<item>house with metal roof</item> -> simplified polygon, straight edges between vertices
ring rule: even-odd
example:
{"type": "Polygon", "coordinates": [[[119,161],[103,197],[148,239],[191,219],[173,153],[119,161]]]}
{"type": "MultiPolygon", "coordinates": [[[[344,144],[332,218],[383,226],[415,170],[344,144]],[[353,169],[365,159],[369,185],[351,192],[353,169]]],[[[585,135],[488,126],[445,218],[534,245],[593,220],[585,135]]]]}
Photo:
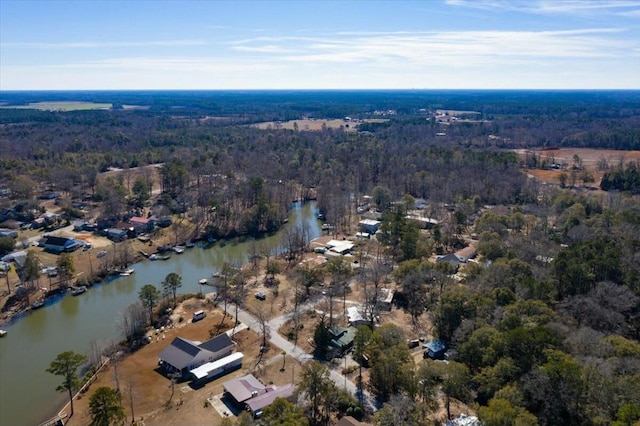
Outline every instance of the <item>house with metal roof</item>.
{"type": "Polygon", "coordinates": [[[233,343],[227,333],[223,333],[203,343],[193,341],[179,337],[176,337],[171,344],[161,351],[159,355],[159,362],[162,367],[171,372],[180,372],[184,378],[194,369],[206,363],[212,362],[230,355],[233,347],[233,343]]]}
{"type": "Polygon", "coordinates": [[[84,245],[84,243],[74,239],[48,235],[43,237],[41,243],[44,247],[45,251],[53,253],[58,254],[65,252],[70,252],[74,251],[78,249],[84,245]]]}
{"type": "Polygon", "coordinates": [[[251,374],[250,374],[228,381],[223,384],[223,387],[225,394],[230,395],[236,403],[241,404],[250,399],[256,396],[261,395],[267,392],[267,387],[251,374]]]}
{"type": "Polygon", "coordinates": [[[423,345],[423,349],[426,349],[424,353],[424,358],[439,359],[444,359],[444,355],[447,349],[447,345],[445,341],[437,339],[423,345]]]}
{"type": "Polygon", "coordinates": [[[262,414],[262,410],[273,403],[278,398],[291,399],[294,395],[296,387],[294,384],[287,384],[282,386],[273,386],[267,387],[267,392],[249,399],[245,403],[247,409],[254,417],[259,418],[262,414]]]}

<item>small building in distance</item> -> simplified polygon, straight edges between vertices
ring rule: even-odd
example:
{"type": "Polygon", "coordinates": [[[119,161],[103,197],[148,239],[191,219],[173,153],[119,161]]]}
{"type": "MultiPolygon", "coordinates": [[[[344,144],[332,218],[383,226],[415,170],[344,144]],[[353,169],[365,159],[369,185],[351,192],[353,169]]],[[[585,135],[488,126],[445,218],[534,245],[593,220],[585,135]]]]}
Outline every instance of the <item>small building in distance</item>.
{"type": "Polygon", "coordinates": [[[104,232],[105,236],[111,240],[115,242],[118,242],[126,240],[128,238],[128,234],[126,230],[122,229],[114,228],[108,228],[104,230],[104,232]]]}
{"type": "Polygon", "coordinates": [[[44,247],[45,251],[53,253],[58,254],[65,252],[72,252],[82,247],[84,244],[83,242],[69,238],[60,237],[48,235],[43,237],[40,243],[44,247]]]}
{"type": "Polygon", "coordinates": [[[375,234],[378,230],[381,225],[381,222],[377,220],[369,219],[364,219],[359,222],[359,228],[362,232],[370,234],[375,234]]]}
{"type": "Polygon", "coordinates": [[[137,234],[149,232],[153,231],[155,221],[150,219],[138,216],[134,216],[129,219],[129,223],[133,226],[134,229],[137,234]]]}
{"type": "Polygon", "coordinates": [[[424,358],[438,359],[440,360],[444,359],[445,352],[447,351],[447,344],[442,340],[437,339],[426,343],[423,345],[423,349],[425,349],[424,358]]]}
{"type": "Polygon", "coordinates": [[[0,237],[9,238],[16,238],[18,237],[18,233],[17,231],[5,228],[0,228],[0,237]]]}
{"type": "Polygon", "coordinates": [[[341,418],[340,418],[338,422],[333,425],[338,426],[373,426],[369,423],[364,423],[359,421],[353,417],[351,416],[345,416],[341,418]]]}

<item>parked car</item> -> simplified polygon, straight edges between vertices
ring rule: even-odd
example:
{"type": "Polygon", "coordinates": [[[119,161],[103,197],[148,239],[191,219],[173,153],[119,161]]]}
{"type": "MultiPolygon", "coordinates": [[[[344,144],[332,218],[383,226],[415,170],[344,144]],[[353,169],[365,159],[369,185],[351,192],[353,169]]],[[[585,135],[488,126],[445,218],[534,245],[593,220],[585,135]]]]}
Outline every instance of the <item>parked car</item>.
{"type": "Polygon", "coordinates": [[[258,292],[255,294],[255,298],[259,300],[266,300],[266,294],[263,292],[258,292]]]}
{"type": "Polygon", "coordinates": [[[97,253],[97,257],[99,258],[103,257],[107,255],[107,251],[103,250],[97,253]]]}

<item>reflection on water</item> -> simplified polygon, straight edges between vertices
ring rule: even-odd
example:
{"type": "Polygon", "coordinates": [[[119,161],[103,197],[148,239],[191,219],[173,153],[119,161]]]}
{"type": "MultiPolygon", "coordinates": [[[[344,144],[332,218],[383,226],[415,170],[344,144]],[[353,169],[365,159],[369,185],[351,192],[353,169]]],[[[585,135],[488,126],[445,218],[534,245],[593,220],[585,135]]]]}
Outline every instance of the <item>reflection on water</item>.
{"type": "Polygon", "coordinates": [[[181,293],[200,291],[198,280],[208,278],[226,262],[240,264],[246,261],[256,245],[275,250],[282,235],[289,227],[304,224],[308,227],[311,238],[317,238],[321,233],[319,225],[315,218],[315,203],[295,206],[285,227],[277,233],[254,242],[250,240],[222,245],[218,243],[209,248],[197,247],[189,249],[180,255],[174,255],[167,261],[147,261],[134,265],[135,273],[127,277],[119,277],[95,286],[85,293],[74,297],[70,293],[53,301],[48,302],[46,307],[27,314],[6,327],[8,335],[0,340],[0,425],[34,425],[54,415],[67,398],[66,394],[54,391],[60,383],[59,377],[44,372],[58,353],[69,350],[81,353],[87,353],[91,340],[104,344],[120,337],[118,322],[120,315],[128,305],[137,302],[139,289],[146,284],[153,284],[159,287],[161,282],[168,273],[175,272],[182,276],[181,293]]]}

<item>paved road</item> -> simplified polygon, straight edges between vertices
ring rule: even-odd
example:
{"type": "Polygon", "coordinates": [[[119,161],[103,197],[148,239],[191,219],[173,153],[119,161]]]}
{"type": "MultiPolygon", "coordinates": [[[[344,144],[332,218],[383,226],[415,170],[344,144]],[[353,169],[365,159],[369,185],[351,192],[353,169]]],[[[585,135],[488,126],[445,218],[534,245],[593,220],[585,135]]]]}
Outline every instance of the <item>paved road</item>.
{"type": "MultiPolygon", "coordinates": [[[[312,355],[307,353],[301,348],[295,345],[278,333],[280,327],[293,316],[293,313],[288,313],[272,319],[267,323],[270,333],[269,342],[297,360],[302,364],[314,359],[312,355]]],[[[331,380],[339,387],[343,387],[351,394],[359,399],[358,390],[356,384],[349,379],[345,380],[345,376],[339,372],[327,366],[329,371],[331,380]]],[[[238,320],[243,323],[248,325],[250,329],[259,330],[259,323],[258,319],[244,309],[238,308],[238,320]]],[[[363,403],[366,409],[372,412],[376,412],[378,408],[375,403],[375,400],[369,392],[365,390],[362,396],[363,403]]],[[[300,306],[300,312],[313,307],[313,302],[309,302],[300,306]]],[[[232,304],[227,304],[227,312],[234,315],[236,307],[232,304]]],[[[266,362],[269,363],[274,362],[273,358],[282,360],[280,355],[278,355],[266,362]]]]}

